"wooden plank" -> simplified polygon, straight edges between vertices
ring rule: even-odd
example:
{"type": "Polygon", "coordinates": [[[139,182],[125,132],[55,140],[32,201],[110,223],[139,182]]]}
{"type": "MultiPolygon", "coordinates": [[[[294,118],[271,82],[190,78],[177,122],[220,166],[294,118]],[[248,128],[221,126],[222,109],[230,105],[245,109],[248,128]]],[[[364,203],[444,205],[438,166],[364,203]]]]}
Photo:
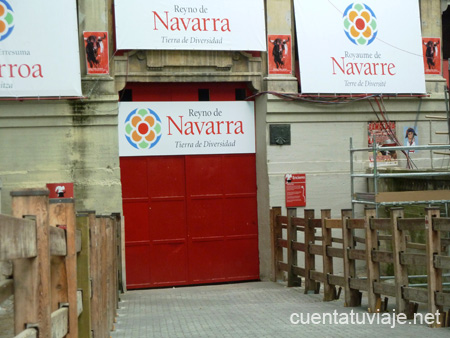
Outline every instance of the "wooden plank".
{"type": "Polygon", "coordinates": [[[406,245],[407,248],[411,249],[422,250],[426,250],[426,244],[419,243],[415,243],[407,242],[406,245]]]}
{"type": "Polygon", "coordinates": [[[318,271],[313,270],[311,271],[310,272],[310,278],[315,281],[323,283],[327,282],[327,275],[322,272],[318,272],[318,271]]]}
{"type": "Polygon", "coordinates": [[[29,260],[14,260],[14,285],[15,295],[14,302],[15,334],[20,334],[28,323],[39,323],[39,335],[48,338],[51,334],[50,276],[50,259],[49,236],[48,209],[49,202],[48,197],[49,193],[48,189],[42,190],[33,189],[16,192],[11,192],[12,200],[12,211],[14,217],[21,218],[25,215],[35,215],[36,223],[36,232],[37,254],[35,259],[29,260]]]}
{"type": "Polygon", "coordinates": [[[396,295],[396,288],[394,284],[390,284],[382,282],[374,282],[374,292],[378,294],[388,296],[395,297],[396,295]]]}
{"type": "Polygon", "coordinates": [[[405,219],[400,219],[399,218],[397,227],[398,225],[399,230],[406,231],[406,230],[413,231],[418,231],[425,230],[425,219],[423,218],[403,218],[405,219]]]}
{"type": "MultiPolygon", "coordinates": [[[[90,254],[89,223],[90,221],[89,214],[86,213],[77,217],[76,220],[77,229],[80,230],[82,243],[80,251],[77,258],[77,288],[81,290],[82,294],[82,303],[83,311],[79,317],[78,324],[78,332],[80,338],[91,338],[91,307],[90,298],[91,294],[90,269],[90,254]]],[[[95,213],[92,214],[95,218],[95,213]]]]}
{"type": "Polygon", "coordinates": [[[0,304],[1,304],[7,299],[14,294],[14,281],[11,279],[8,279],[0,281],[0,304]]]}
{"type": "Polygon", "coordinates": [[[109,334],[108,312],[104,310],[107,309],[108,304],[107,289],[107,276],[108,278],[107,269],[107,263],[108,259],[107,254],[107,243],[106,239],[107,217],[101,215],[100,221],[101,225],[100,229],[100,233],[102,238],[100,251],[101,277],[100,275],[101,291],[101,311],[100,315],[101,321],[101,327],[102,337],[107,337],[109,334]]]}
{"type": "Polygon", "coordinates": [[[281,207],[274,207],[270,209],[270,221],[271,243],[272,269],[271,281],[275,282],[282,279],[281,271],[278,268],[278,261],[283,261],[283,254],[282,247],[287,247],[287,242],[283,243],[284,245],[280,242],[283,241],[282,236],[282,230],[277,221],[277,219],[281,214],[281,207]]]}
{"type": "Polygon", "coordinates": [[[115,257],[114,238],[114,223],[112,217],[108,217],[106,220],[106,255],[107,259],[106,264],[107,282],[106,286],[107,294],[106,292],[107,300],[107,314],[108,330],[113,331],[113,327],[116,310],[115,298],[116,292],[114,280],[116,275],[116,272],[114,266],[115,257]]]}
{"type": "Polygon", "coordinates": [[[333,236],[332,241],[334,243],[344,244],[343,243],[343,239],[341,238],[334,238],[333,236]]]}
{"type": "Polygon", "coordinates": [[[323,249],[321,245],[317,245],[311,244],[309,246],[309,253],[313,255],[318,255],[322,256],[323,254],[323,249]]]}
{"type": "Polygon", "coordinates": [[[65,227],[67,247],[67,253],[65,259],[65,269],[67,281],[67,299],[69,304],[68,313],[69,319],[68,338],[78,338],[78,326],[77,301],[77,271],[76,228],[75,204],[73,199],[59,199],[50,204],[49,215],[50,219],[57,224],[61,224],[65,227]]]}
{"type": "Polygon", "coordinates": [[[76,252],[79,253],[81,252],[82,248],[82,238],[81,238],[82,236],[81,231],[77,229],[76,232],[76,252]]]}
{"type": "Polygon", "coordinates": [[[340,219],[326,219],[325,222],[325,227],[328,229],[342,229],[342,220],[340,219]]]}
{"type": "Polygon", "coordinates": [[[349,259],[354,260],[366,260],[366,251],[361,249],[349,249],[348,255],[349,259]]]}
{"type": "Polygon", "coordinates": [[[433,218],[433,229],[436,231],[445,231],[450,232],[450,218],[433,218]]]}
{"type": "Polygon", "coordinates": [[[292,225],[299,227],[305,227],[306,223],[304,218],[293,217],[291,221],[292,223],[292,225]]]}
{"type": "Polygon", "coordinates": [[[427,266],[427,257],[425,254],[415,253],[402,253],[404,252],[400,253],[400,264],[404,265],[415,266],[427,266]]]}
{"type": "MultiPolygon", "coordinates": [[[[304,255],[305,263],[305,293],[312,292],[317,293],[320,286],[318,286],[316,281],[312,280],[309,276],[311,271],[316,269],[315,259],[315,255],[310,253],[310,246],[314,244],[315,231],[316,223],[314,217],[314,209],[304,209],[304,217],[307,222],[305,228],[304,239],[306,246],[304,255]]],[[[321,219],[320,222],[320,228],[321,226],[321,219]]]]}
{"type": "MultiPolygon", "coordinates": [[[[433,218],[440,218],[440,209],[436,207],[425,208],[426,213],[425,218],[426,229],[425,234],[426,238],[427,272],[427,279],[428,285],[427,289],[428,299],[428,309],[429,313],[436,313],[436,311],[443,312],[443,307],[436,304],[435,293],[437,292],[441,292],[443,288],[442,283],[442,270],[435,267],[434,262],[434,256],[440,254],[441,246],[440,238],[441,232],[433,230],[433,218]]],[[[433,323],[432,327],[438,327],[437,323],[433,323]]]]}
{"type": "Polygon", "coordinates": [[[34,221],[25,219],[2,215],[0,213],[0,261],[5,260],[9,260],[21,258],[29,258],[37,256],[36,233],[36,225],[34,221]]]}
{"type": "Polygon", "coordinates": [[[297,232],[296,225],[292,223],[296,217],[296,208],[288,208],[287,211],[288,218],[287,229],[287,263],[289,267],[287,277],[287,286],[289,287],[298,286],[299,281],[296,275],[293,271],[292,267],[297,265],[297,251],[292,247],[293,243],[297,241],[297,232]]]}
{"type": "Polygon", "coordinates": [[[376,219],[374,218],[370,220],[370,228],[373,230],[381,230],[390,231],[392,228],[391,224],[391,220],[388,218],[380,218],[376,219]]]}
{"type": "Polygon", "coordinates": [[[348,222],[348,228],[351,229],[364,229],[364,219],[349,219],[348,222]]]}
{"type": "Polygon", "coordinates": [[[322,227],[322,223],[321,219],[310,219],[309,222],[310,222],[310,226],[314,228],[320,228],[322,227]]]}
{"type": "Polygon", "coordinates": [[[293,266],[292,269],[293,273],[297,276],[307,277],[306,276],[306,270],[303,268],[301,268],[297,266],[293,266]]]}
{"type": "Polygon", "coordinates": [[[51,336],[53,338],[61,338],[65,337],[68,333],[69,331],[69,309],[67,308],[61,308],[51,314],[52,331],[51,336]]]}
{"type": "Polygon", "coordinates": [[[343,276],[331,275],[327,275],[329,284],[334,285],[340,286],[343,287],[345,286],[345,278],[343,276]]]}
{"type": "Polygon", "coordinates": [[[289,267],[287,263],[282,262],[278,262],[277,265],[278,265],[278,269],[282,271],[287,272],[289,269],[289,267]]]}
{"type": "Polygon", "coordinates": [[[450,293],[436,292],[436,305],[444,307],[449,307],[450,305],[450,293]]]}
{"type": "Polygon", "coordinates": [[[354,229],[349,227],[350,218],[352,214],[352,210],[342,210],[341,212],[343,225],[342,229],[343,233],[342,236],[344,240],[344,244],[343,245],[344,249],[343,251],[344,255],[343,259],[344,265],[344,271],[345,283],[344,287],[345,295],[345,301],[344,305],[347,307],[353,307],[361,305],[361,299],[358,291],[351,288],[350,285],[350,279],[355,278],[356,276],[356,269],[355,260],[350,259],[349,254],[349,249],[354,249],[354,229]]]}
{"type": "Polygon", "coordinates": [[[380,297],[379,293],[375,292],[374,285],[375,281],[379,280],[380,276],[380,269],[378,263],[374,262],[373,257],[374,252],[378,250],[379,244],[377,231],[370,228],[370,220],[376,217],[376,209],[372,208],[365,208],[365,217],[364,215],[365,223],[366,257],[367,275],[368,299],[369,307],[368,311],[373,313],[376,312],[381,311],[379,304],[381,304],[380,297]]]}
{"type": "Polygon", "coordinates": [[[80,316],[83,311],[83,292],[80,290],[78,290],[77,293],[77,313],[78,317],[80,316]]]}
{"type": "Polygon", "coordinates": [[[296,242],[292,242],[291,245],[292,250],[301,251],[301,252],[305,252],[305,247],[306,247],[304,243],[296,242]]]}
{"type": "Polygon", "coordinates": [[[402,292],[402,288],[408,285],[408,276],[407,267],[401,263],[401,259],[400,254],[406,252],[406,236],[404,232],[398,228],[397,224],[398,220],[404,217],[404,208],[391,208],[391,225],[393,240],[392,239],[393,249],[393,260],[395,281],[396,295],[395,294],[396,302],[396,308],[398,313],[403,313],[406,311],[409,304],[408,301],[403,298],[402,292]]]}
{"type": "Polygon", "coordinates": [[[373,250],[372,253],[372,261],[378,263],[393,263],[394,259],[393,254],[392,252],[377,250],[373,250]]]}
{"type": "Polygon", "coordinates": [[[50,252],[51,256],[67,256],[66,235],[65,230],[52,226],[49,228],[50,238],[50,252]]]}
{"type": "Polygon", "coordinates": [[[91,322],[93,334],[94,337],[105,337],[101,331],[101,312],[103,311],[101,303],[102,290],[101,279],[101,274],[102,274],[100,261],[102,237],[100,232],[101,222],[100,218],[93,214],[89,214],[89,221],[91,238],[90,241],[90,250],[91,254],[90,259],[90,274],[92,281],[91,313],[91,322]]]}
{"type": "MultiPolygon", "coordinates": [[[[287,240],[279,238],[277,241],[279,247],[283,248],[287,248],[287,240]]],[[[279,258],[282,258],[282,254],[281,257],[279,258]]]]}
{"type": "Polygon", "coordinates": [[[450,269],[450,257],[448,256],[436,255],[434,258],[434,264],[436,269],[450,269]]]}
{"type": "Polygon", "coordinates": [[[351,278],[350,281],[350,288],[354,290],[365,291],[369,290],[368,289],[368,283],[366,279],[351,278]]]}
{"type": "Polygon", "coordinates": [[[354,236],[354,239],[355,243],[365,244],[366,243],[366,239],[363,237],[354,236]]]}
{"type": "Polygon", "coordinates": [[[403,297],[405,300],[417,302],[422,303],[427,303],[428,301],[428,292],[426,289],[422,289],[409,287],[404,287],[403,290],[403,297]]]}
{"type": "Polygon", "coordinates": [[[19,334],[14,337],[15,338],[38,338],[38,332],[36,329],[32,328],[31,328],[23,331],[19,334]]]}
{"type": "Polygon", "coordinates": [[[327,247],[327,255],[331,257],[339,258],[343,258],[344,257],[344,253],[342,248],[327,247]]]}
{"type": "Polygon", "coordinates": [[[333,274],[334,270],[333,263],[333,257],[327,255],[327,248],[332,247],[332,228],[327,228],[326,226],[327,222],[330,218],[331,214],[331,209],[321,209],[322,229],[322,238],[323,236],[322,245],[323,273],[325,277],[323,281],[322,280],[324,291],[324,301],[331,301],[337,299],[337,294],[336,289],[334,285],[329,284],[327,276],[333,274]]]}
{"type": "Polygon", "coordinates": [[[287,225],[288,219],[288,217],[287,216],[283,216],[281,215],[277,217],[277,222],[279,222],[279,224],[286,225],[287,225]]]}

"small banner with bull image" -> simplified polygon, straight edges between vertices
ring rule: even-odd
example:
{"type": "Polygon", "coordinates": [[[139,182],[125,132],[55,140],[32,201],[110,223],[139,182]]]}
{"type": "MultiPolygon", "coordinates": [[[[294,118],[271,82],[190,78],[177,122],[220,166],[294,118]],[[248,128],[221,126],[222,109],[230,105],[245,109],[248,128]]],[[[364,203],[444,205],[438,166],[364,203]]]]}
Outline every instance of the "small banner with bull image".
{"type": "Polygon", "coordinates": [[[85,48],[86,56],[87,70],[87,74],[109,74],[109,65],[108,42],[108,32],[83,32],[85,48]]]}
{"type": "Polygon", "coordinates": [[[268,53],[269,63],[269,74],[292,74],[292,66],[291,57],[292,53],[291,48],[291,35],[268,35],[268,43],[269,49],[268,53]]]}
{"type": "Polygon", "coordinates": [[[441,75],[441,53],[440,38],[431,38],[423,37],[422,40],[423,54],[424,58],[425,74],[432,74],[441,75]]]}

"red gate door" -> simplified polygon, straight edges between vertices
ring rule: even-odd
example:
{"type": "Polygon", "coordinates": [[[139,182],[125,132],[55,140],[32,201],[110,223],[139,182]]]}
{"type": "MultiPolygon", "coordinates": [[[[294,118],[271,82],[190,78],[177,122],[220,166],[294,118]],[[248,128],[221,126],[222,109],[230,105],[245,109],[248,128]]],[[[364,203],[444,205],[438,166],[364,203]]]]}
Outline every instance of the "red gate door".
{"type": "Polygon", "coordinates": [[[257,232],[256,174],[254,154],[229,155],[175,156],[151,157],[121,157],[121,168],[126,238],[127,285],[129,289],[248,280],[259,279],[258,237],[257,232]]]}

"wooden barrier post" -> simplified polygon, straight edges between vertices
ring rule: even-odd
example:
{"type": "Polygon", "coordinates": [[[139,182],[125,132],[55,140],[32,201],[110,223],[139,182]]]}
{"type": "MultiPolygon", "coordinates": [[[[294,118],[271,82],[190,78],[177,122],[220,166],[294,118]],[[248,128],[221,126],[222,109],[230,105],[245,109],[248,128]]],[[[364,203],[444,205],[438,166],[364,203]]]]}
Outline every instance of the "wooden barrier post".
{"type": "Polygon", "coordinates": [[[314,219],[314,209],[304,209],[305,228],[304,232],[305,244],[305,293],[313,292],[318,294],[320,290],[320,283],[310,278],[310,272],[315,270],[315,255],[310,253],[310,247],[315,241],[315,229],[311,221],[314,219]]]}
{"type": "Polygon", "coordinates": [[[337,299],[336,286],[329,284],[328,276],[333,274],[333,257],[327,255],[327,248],[332,246],[332,229],[326,229],[325,219],[329,219],[331,216],[331,209],[321,209],[322,230],[322,234],[323,262],[323,272],[326,277],[324,283],[324,301],[331,301],[337,299]]]}
{"type": "MultiPolygon", "coordinates": [[[[296,217],[296,208],[288,208],[287,211],[287,256],[288,274],[287,287],[299,286],[299,278],[293,271],[293,267],[297,265],[297,251],[293,249],[292,243],[297,241],[297,227],[291,219],[296,217]]],[[[301,286],[301,280],[300,283],[301,286]]]]}
{"type": "Polygon", "coordinates": [[[378,282],[380,278],[380,272],[379,263],[372,260],[372,254],[374,250],[378,250],[378,241],[377,230],[373,230],[370,225],[370,220],[376,217],[376,208],[365,208],[365,233],[366,257],[367,271],[368,293],[368,312],[380,312],[381,308],[381,299],[380,294],[376,294],[374,288],[374,282],[378,282]]]}
{"type": "Polygon", "coordinates": [[[426,234],[426,246],[427,264],[428,286],[428,312],[434,315],[438,312],[442,315],[435,323],[429,326],[436,327],[443,327],[443,306],[438,306],[436,303],[436,292],[442,292],[442,269],[435,268],[435,256],[440,254],[441,248],[440,231],[435,231],[433,228],[433,218],[440,217],[440,209],[436,207],[425,208],[426,214],[425,218],[426,234]]]}
{"type": "Polygon", "coordinates": [[[65,275],[67,286],[67,294],[66,298],[69,305],[69,324],[67,337],[78,338],[78,323],[77,300],[77,271],[76,232],[75,209],[74,199],[70,198],[58,198],[56,199],[50,199],[49,210],[49,223],[53,226],[59,226],[66,230],[66,236],[67,250],[65,258],[65,275]]]}
{"type": "Polygon", "coordinates": [[[101,321],[101,327],[102,337],[106,337],[109,333],[110,329],[108,313],[107,308],[108,304],[107,283],[108,278],[107,265],[108,258],[107,255],[107,220],[108,216],[100,216],[99,220],[100,222],[100,234],[101,238],[100,257],[99,262],[101,267],[100,268],[101,273],[99,282],[100,282],[101,287],[99,296],[101,301],[100,315],[101,321]]]}
{"type": "Polygon", "coordinates": [[[283,261],[283,248],[278,245],[278,239],[282,237],[282,228],[283,227],[279,226],[278,217],[281,216],[282,210],[281,212],[281,207],[274,207],[270,210],[270,214],[271,224],[270,222],[271,230],[272,268],[272,276],[271,281],[275,282],[282,279],[282,272],[278,266],[278,262],[283,261]]]}
{"type": "Polygon", "coordinates": [[[14,302],[15,334],[17,335],[26,329],[27,325],[34,324],[38,326],[39,330],[39,335],[43,337],[50,337],[52,332],[51,328],[50,261],[49,231],[48,220],[48,202],[49,190],[31,190],[15,191],[11,192],[12,200],[12,211],[14,217],[21,218],[26,215],[36,215],[37,253],[37,257],[33,259],[14,260],[14,283],[15,297],[14,302]]]}
{"type": "Polygon", "coordinates": [[[349,257],[349,250],[354,249],[354,237],[353,230],[348,227],[348,220],[352,215],[352,209],[346,209],[341,211],[342,220],[343,242],[343,253],[345,288],[344,286],[345,296],[345,307],[355,307],[361,305],[361,293],[357,290],[351,289],[350,284],[351,278],[356,278],[356,271],[355,260],[351,260],[349,257]]]}
{"type": "Polygon", "coordinates": [[[406,313],[406,311],[409,306],[409,301],[404,299],[402,291],[404,286],[405,288],[408,284],[408,279],[407,266],[401,265],[401,253],[406,252],[406,236],[403,231],[398,228],[398,219],[404,217],[404,208],[391,208],[391,215],[392,237],[393,254],[394,272],[395,277],[396,299],[396,303],[397,313],[406,313]]]}
{"type": "Polygon", "coordinates": [[[102,271],[100,261],[102,237],[100,231],[101,226],[100,219],[94,212],[89,215],[89,222],[91,239],[90,240],[90,265],[91,287],[92,292],[91,297],[91,322],[93,337],[105,337],[102,332],[102,313],[105,310],[102,308],[101,299],[102,292],[101,277],[102,271]]]}
{"type": "Polygon", "coordinates": [[[82,295],[83,311],[80,316],[78,322],[78,333],[80,338],[91,338],[91,311],[90,300],[91,294],[90,271],[90,257],[89,224],[89,212],[77,214],[76,222],[77,224],[77,229],[81,231],[81,251],[78,255],[77,262],[77,288],[82,291],[82,295]]]}

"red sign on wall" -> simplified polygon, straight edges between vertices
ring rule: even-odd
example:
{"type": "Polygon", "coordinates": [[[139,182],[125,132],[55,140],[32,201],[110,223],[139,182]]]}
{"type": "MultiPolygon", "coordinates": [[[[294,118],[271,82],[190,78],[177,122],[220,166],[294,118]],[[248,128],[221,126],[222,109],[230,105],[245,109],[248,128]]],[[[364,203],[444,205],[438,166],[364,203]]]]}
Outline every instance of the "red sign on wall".
{"type": "Polygon", "coordinates": [[[47,188],[48,188],[50,192],[49,197],[50,199],[55,198],[74,198],[74,184],[72,183],[49,183],[51,184],[47,184],[47,188]]]}
{"type": "Polygon", "coordinates": [[[306,206],[306,174],[285,174],[285,189],[286,203],[286,207],[301,207],[306,206]]]}

